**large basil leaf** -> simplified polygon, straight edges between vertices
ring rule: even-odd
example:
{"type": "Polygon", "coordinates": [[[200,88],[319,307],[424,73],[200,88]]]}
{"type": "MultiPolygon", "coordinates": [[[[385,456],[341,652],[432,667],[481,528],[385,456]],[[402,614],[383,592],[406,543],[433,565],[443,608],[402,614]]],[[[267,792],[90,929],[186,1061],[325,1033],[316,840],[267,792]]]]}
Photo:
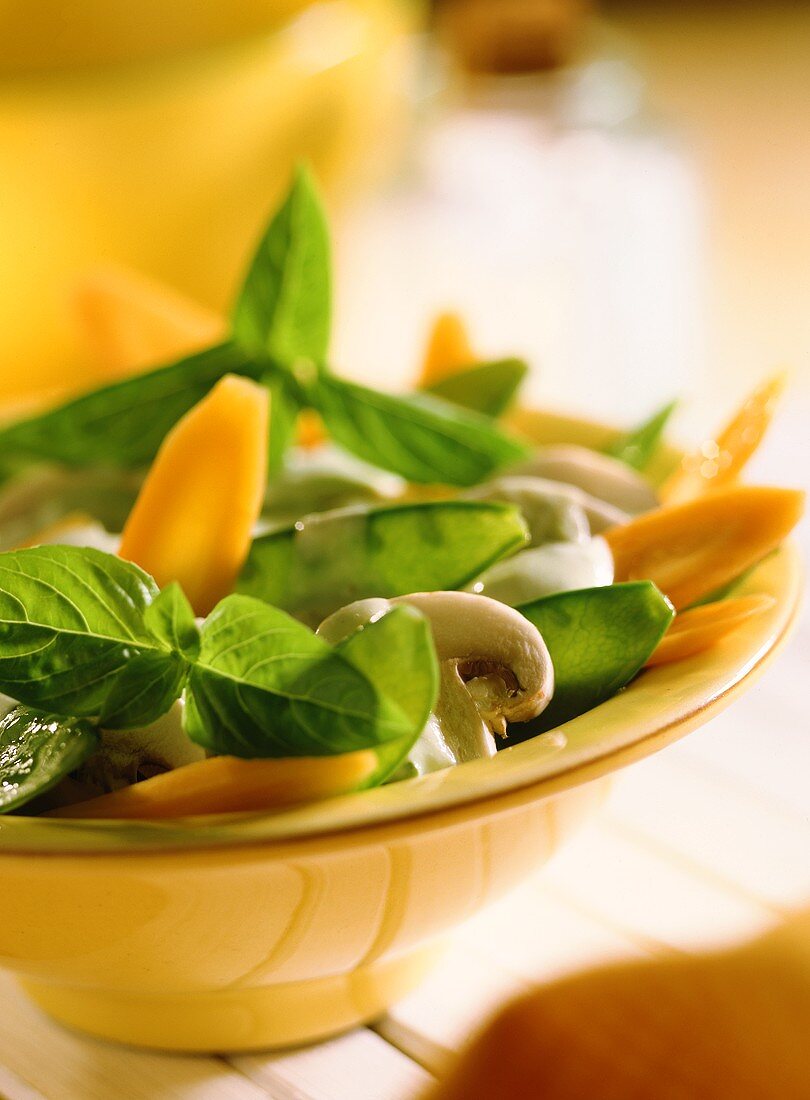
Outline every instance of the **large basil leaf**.
{"type": "Polygon", "coordinates": [[[379,618],[364,625],[336,647],[341,656],[359,670],[371,681],[382,696],[395,699],[412,724],[412,733],[377,746],[378,766],[365,785],[373,786],[382,782],[396,770],[424,729],[437,698],[439,683],[439,671],[430,628],[423,616],[407,605],[399,605],[379,618]]]}
{"type": "Polygon", "coordinates": [[[98,745],[98,737],[92,726],[84,721],[34,713],[26,708],[18,706],[6,714],[0,722],[0,814],[14,810],[47,791],[72,771],[79,767],[98,745]]]}
{"type": "MultiPolygon", "coordinates": [[[[393,696],[383,696],[369,677],[334,648],[283,612],[248,596],[232,595],[220,602],[203,626],[201,652],[189,675],[185,726],[190,737],[210,750],[249,758],[300,755],[326,755],[366,748],[414,736],[414,716],[393,696]]],[[[413,647],[414,619],[396,617],[397,635],[385,638],[392,651],[378,654],[386,663],[401,646],[406,656],[413,647]]],[[[435,654],[424,640],[428,637],[426,623],[415,623],[423,641],[422,658],[427,682],[435,675],[435,654]]]]}
{"type": "Polygon", "coordinates": [[[102,718],[109,727],[126,728],[149,723],[167,710],[179,693],[185,674],[185,660],[151,632],[144,618],[158,591],[152,579],[136,566],[93,549],[62,546],[45,546],[0,554],[0,690],[25,705],[67,716],[102,718]]]}
{"type": "Polygon", "coordinates": [[[551,703],[539,717],[523,726],[509,728],[516,738],[534,735],[560,725],[600,704],[625,686],[643,666],[672,621],[675,609],[651,581],[641,581],[561,593],[520,606],[518,610],[538,628],[549,650],[555,673],[555,689],[551,703]]]}
{"type": "Polygon", "coordinates": [[[20,460],[32,462],[53,461],[73,466],[139,467],[150,462],[167,433],[180,417],[205,396],[225,373],[239,373],[259,378],[261,372],[237,346],[226,342],[168,366],[93,390],[41,415],[17,422],[0,429],[0,449],[20,460]]]}
{"type": "Polygon", "coordinates": [[[676,400],[666,405],[647,420],[631,431],[622,435],[610,446],[606,449],[606,453],[619,459],[636,470],[643,471],[651,461],[661,441],[665,429],[678,404],[676,400]]]}
{"type": "Polygon", "coordinates": [[[307,171],[300,169],[285,200],[274,216],[260,241],[232,314],[233,336],[253,354],[265,354],[278,361],[291,364],[300,358],[320,363],[327,354],[331,317],[331,286],[329,234],[322,206],[307,171]]]}
{"type": "Polygon", "coordinates": [[[495,418],[499,417],[511,404],[528,371],[528,365],[515,357],[496,361],[480,363],[447,376],[425,388],[426,392],[462,407],[495,418]]]}
{"type": "Polygon", "coordinates": [[[469,486],[485,479],[498,469],[527,456],[527,448],[502,431],[487,417],[458,407],[427,393],[400,397],[383,393],[327,375],[321,375],[310,384],[308,396],[323,418],[328,432],[335,441],[367,462],[400,475],[413,482],[469,486]]]}
{"type": "Polygon", "coordinates": [[[261,598],[314,625],[341,606],[369,596],[392,597],[414,592],[460,588],[491,564],[527,542],[526,525],[515,506],[492,502],[446,501],[375,507],[355,506],[319,513],[254,540],[237,590],[261,598]]]}

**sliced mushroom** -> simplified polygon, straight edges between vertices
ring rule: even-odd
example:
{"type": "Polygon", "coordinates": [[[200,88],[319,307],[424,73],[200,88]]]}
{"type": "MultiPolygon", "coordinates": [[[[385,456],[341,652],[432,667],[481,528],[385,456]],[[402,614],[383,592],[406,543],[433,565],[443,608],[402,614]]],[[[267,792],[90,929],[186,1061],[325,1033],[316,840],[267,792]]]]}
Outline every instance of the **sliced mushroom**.
{"type": "Polygon", "coordinates": [[[586,542],[591,535],[627,521],[630,517],[627,513],[587,493],[573,485],[544,478],[525,475],[507,475],[492,480],[463,493],[466,499],[512,503],[519,508],[529,528],[532,547],[551,542],[586,542]]]}
{"type": "Polygon", "coordinates": [[[403,596],[390,600],[368,599],[343,608],[322,623],[317,632],[333,644],[348,636],[353,630],[384,613],[386,608],[404,602],[420,610],[430,622],[440,666],[440,691],[433,716],[408,758],[419,773],[467,760],[495,755],[494,733],[505,734],[508,722],[525,722],[541,713],[552,697],[554,679],[550,655],[538,631],[525,618],[506,605],[482,596],[461,592],[429,592],[403,596]]]}
{"type": "Polygon", "coordinates": [[[656,508],[659,502],[653,489],[643,477],[620,460],[580,446],[572,445],[556,445],[538,448],[531,457],[513,467],[509,473],[545,478],[576,486],[588,493],[632,515],[656,508]]]}
{"type": "Polygon", "coordinates": [[[146,727],[130,730],[101,731],[101,743],[98,749],[82,766],[77,774],[77,779],[85,790],[91,792],[83,797],[109,792],[161,773],[205,758],[206,753],[203,748],[190,740],[183,728],[183,701],[177,700],[167,713],[146,727]]]}
{"type": "Polygon", "coordinates": [[[485,595],[514,607],[557,592],[576,589],[610,585],[614,578],[614,563],[610,548],[602,537],[597,536],[584,543],[548,543],[542,546],[522,551],[512,557],[496,563],[469,586],[470,591],[485,595]]]}

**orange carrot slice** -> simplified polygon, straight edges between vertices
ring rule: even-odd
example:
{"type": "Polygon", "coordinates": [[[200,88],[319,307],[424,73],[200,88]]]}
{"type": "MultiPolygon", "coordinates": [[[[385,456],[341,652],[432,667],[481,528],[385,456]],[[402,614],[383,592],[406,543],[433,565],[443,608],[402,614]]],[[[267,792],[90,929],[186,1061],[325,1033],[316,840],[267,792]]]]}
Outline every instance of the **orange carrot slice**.
{"type": "Polygon", "coordinates": [[[297,429],[297,441],[300,446],[306,449],[313,449],[324,443],[327,437],[321,418],[314,410],[305,409],[300,412],[297,429]]]}
{"type": "Polygon", "coordinates": [[[197,614],[204,615],[232,589],[247,554],[266,486],[269,393],[265,388],[243,377],[225,376],[210,393],[184,416],[166,437],[152,465],[124,529],[119,555],[137,564],[150,573],[161,587],[173,580],[179,582],[197,614]]]}
{"type": "Polygon", "coordinates": [[[704,650],[719,641],[734,630],[742,623],[771,609],[776,601],[772,596],[765,594],[754,594],[746,596],[722,600],[686,610],[676,616],[667,632],[647,662],[647,667],[678,661],[704,650]]]}
{"type": "Polygon", "coordinates": [[[219,756],[189,764],[103,796],[49,811],[48,816],[105,819],[162,819],[204,814],[269,810],[349,792],[357,788],[373,774],[378,761],[372,751],[362,750],[333,756],[246,760],[230,756],[219,756]]]}
{"type": "Polygon", "coordinates": [[[464,321],[458,314],[451,312],[443,312],[436,318],[430,334],[417,386],[421,388],[426,388],[476,362],[478,358],[472,348],[464,321]]]}
{"type": "Polygon", "coordinates": [[[683,504],[656,509],[603,533],[613,551],[616,581],[648,579],[654,581],[678,609],[686,607],[729,582],[759,561],[785,538],[803,513],[804,493],[795,490],[750,486],[737,486],[709,494],[683,504]]]}
{"type": "Polygon", "coordinates": [[[694,452],[685,456],[681,463],[660,488],[660,498],[666,503],[679,503],[713,490],[730,485],[738,476],[761,442],[769,426],[786,383],[786,376],[780,373],[762,384],[750,394],[732,419],[715,438],[707,440],[694,452]]]}
{"type": "Polygon", "coordinates": [[[171,361],[220,340],[224,332],[224,322],[220,317],[177,292],[133,271],[111,267],[97,269],[87,274],[75,288],[74,306],[84,340],[90,352],[110,376],[122,376],[171,361]]]}

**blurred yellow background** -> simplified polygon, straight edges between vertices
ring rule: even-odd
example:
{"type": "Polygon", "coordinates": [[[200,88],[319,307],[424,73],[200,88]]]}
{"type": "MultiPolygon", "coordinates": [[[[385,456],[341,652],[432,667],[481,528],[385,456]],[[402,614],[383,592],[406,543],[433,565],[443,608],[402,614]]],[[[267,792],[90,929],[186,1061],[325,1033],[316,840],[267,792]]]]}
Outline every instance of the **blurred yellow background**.
{"type": "Polygon", "coordinates": [[[705,306],[711,368],[725,393],[781,362],[794,369],[796,382],[810,389],[810,49],[810,5],[786,2],[697,3],[609,0],[606,15],[634,43],[654,107],[678,129],[697,167],[704,196],[707,229],[705,306]]]}
{"type": "Polygon", "coordinates": [[[296,160],[307,159],[334,197],[374,174],[388,150],[395,147],[405,119],[404,36],[417,19],[418,5],[408,0],[243,0],[202,4],[189,0],[152,0],[132,6],[127,0],[0,0],[0,396],[51,392],[92,382],[94,368],[78,346],[69,305],[75,275],[102,261],[130,265],[169,283],[211,307],[225,308],[236,274],[296,160]]]}

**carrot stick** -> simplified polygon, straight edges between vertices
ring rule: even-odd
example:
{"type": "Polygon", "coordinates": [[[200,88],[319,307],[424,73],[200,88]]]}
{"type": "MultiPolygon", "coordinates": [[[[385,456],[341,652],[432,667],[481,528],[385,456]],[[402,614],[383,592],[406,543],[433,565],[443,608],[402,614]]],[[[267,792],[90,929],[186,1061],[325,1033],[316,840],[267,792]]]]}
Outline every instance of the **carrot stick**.
{"type": "Polygon", "coordinates": [[[260,510],[266,483],[269,394],[266,388],[244,378],[228,374],[175,425],[162,444],[124,528],[119,554],[149,572],[161,587],[172,581],[178,581],[198,615],[206,615],[223,596],[231,591],[249,549],[253,528],[260,510]]]}
{"type": "Polygon", "coordinates": [[[458,314],[451,312],[444,312],[437,317],[430,333],[420,374],[417,384],[418,388],[426,388],[466,367],[473,365],[478,358],[472,348],[464,321],[458,314]]]}
{"type": "Polygon", "coordinates": [[[660,498],[666,503],[679,503],[713,490],[728,486],[734,482],[750,458],[759,446],[771,422],[780,397],[786,385],[786,376],[780,373],[757,387],[747,398],[729,423],[712,439],[707,440],[694,452],[684,457],[680,465],[660,487],[660,498]]]}
{"type": "Polygon", "coordinates": [[[742,623],[771,609],[776,601],[772,596],[765,594],[754,594],[746,596],[722,600],[683,611],[676,616],[668,630],[647,662],[647,668],[685,659],[708,648],[732,632],[742,623]]]}
{"type": "Polygon", "coordinates": [[[230,756],[218,756],[195,762],[99,797],[49,811],[47,816],[77,818],[114,819],[162,819],[206,814],[268,810],[329,797],[354,790],[372,775],[377,763],[374,753],[368,750],[331,756],[248,760],[230,756]]]}
{"type": "Polygon", "coordinates": [[[650,579],[667,595],[677,609],[686,607],[734,579],[779,545],[798,521],[803,511],[804,493],[795,490],[749,486],[737,486],[711,493],[682,504],[656,509],[603,533],[613,553],[616,581],[650,579]]]}

